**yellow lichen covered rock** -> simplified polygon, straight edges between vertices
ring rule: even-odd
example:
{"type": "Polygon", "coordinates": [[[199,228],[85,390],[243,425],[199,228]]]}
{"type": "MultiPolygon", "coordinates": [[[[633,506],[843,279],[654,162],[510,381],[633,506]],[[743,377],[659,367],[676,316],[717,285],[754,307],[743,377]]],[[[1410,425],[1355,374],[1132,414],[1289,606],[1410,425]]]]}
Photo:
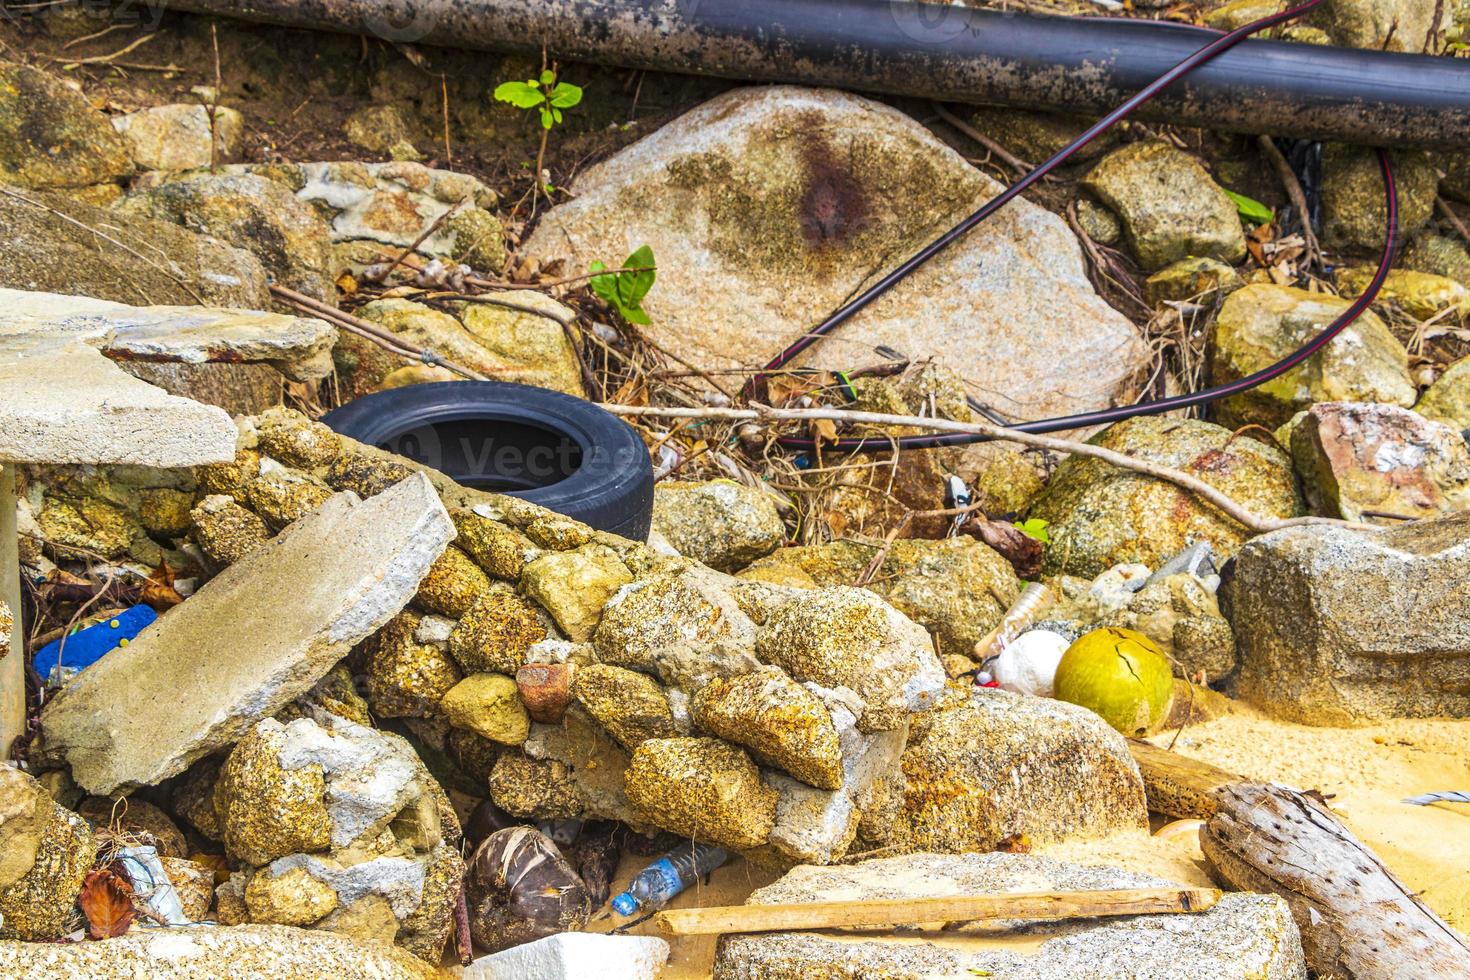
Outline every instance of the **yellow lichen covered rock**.
{"type": "Polygon", "coordinates": [[[591,543],[571,551],[544,553],[526,565],[522,572],[521,583],[526,593],[549,612],[566,635],[577,642],[584,642],[590,638],[602,616],[603,607],[618,589],[632,580],[632,575],[613,550],[603,545],[591,543]]]}
{"type": "MultiPolygon", "coordinates": [[[[1409,377],[1406,351],[1376,314],[1368,310],[1305,363],[1264,384],[1215,403],[1212,417],[1230,429],[1254,423],[1273,430],[1316,401],[1366,401],[1412,406],[1416,390],[1409,377]]],[[[1308,342],[1351,304],[1345,299],[1285,286],[1254,283],[1231,294],[1222,306],[1211,334],[1207,354],[1209,383],[1216,385],[1239,379],[1281,360],[1308,342]]]]}
{"type": "Polygon", "coordinates": [[[530,721],[513,679],[501,674],[477,673],[466,677],[445,694],[441,706],[450,723],[455,726],[468,729],[490,740],[507,745],[518,745],[525,741],[529,733],[530,721]]]}
{"type": "Polygon", "coordinates": [[[465,552],[451,544],[435,561],[420,584],[415,603],[421,608],[455,619],[466,616],[478,597],[491,587],[489,578],[470,558],[465,552]]]}
{"type": "Polygon", "coordinates": [[[819,698],[793,680],[778,667],[766,666],[758,671],[728,679],[716,679],[702,689],[693,701],[693,719],[702,730],[748,749],[759,762],[782,770],[819,789],[838,790],[843,782],[842,754],[838,736],[829,711],[819,698]]]}
{"type": "Polygon", "coordinates": [[[462,676],[453,659],[437,645],[419,642],[416,636],[420,621],[416,614],[406,611],[396,616],[367,644],[367,697],[374,711],[382,717],[432,717],[440,714],[439,703],[446,693],[460,681],[462,676]]]}
{"type": "Polygon", "coordinates": [[[38,782],[10,766],[0,766],[0,891],[0,939],[44,940],[61,938],[68,930],[76,898],[97,854],[97,842],[86,820],[55,803],[38,782]]]}
{"type": "Polygon", "coordinates": [[[759,771],[744,751],[719,739],[680,737],[644,741],[634,753],[624,780],[628,798],[652,823],[684,836],[735,849],[749,849],[765,844],[775,822],[777,793],[763,783],[759,771]]]}
{"type": "Polygon", "coordinates": [[[857,694],[865,704],[858,725],[865,733],[899,728],[909,713],[928,708],[945,684],[945,675],[925,630],[869,591],[842,586],[821,588],[800,595],[775,611],[759,631],[756,651],[763,662],[777,665],[797,681],[809,681],[827,687],[845,687],[857,694]]]}
{"type": "Polygon", "coordinates": [[[547,630],[535,608],[509,588],[502,585],[483,591],[453,629],[448,638],[448,651],[466,672],[486,671],[511,675],[525,662],[525,656],[530,647],[547,638],[547,630]]]}
{"type": "MultiPolygon", "coordinates": [[[[1116,565],[1138,561],[1154,569],[1193,541],[1208,540],[1219,555],[1232,555],[1245,539],[1245,529],[1180,487],[1093,459],[1073,456],[1062,463],[1028,515],[1048,521],[1051,543],[1045,551],[1044,573],[1093,577],[1116,565]]],[[[1229,430],[1203,421],[1138,417],[1114,425],[1093,437],[1089,442],[1145,460],[1181,469],[1213,485],[1262,517],[1290,518],[1304,512],[1288,458],[1279,449],[1251,438],[1234,438],[1229,430]]]]}
{"type": "Polygon", "coordinates": [[[677,736],[673,716],[663,690],[655,680],[645,674],[606,664],[591,664],[576,670],[572,686],[572,693],[592,718],[626,749],[632,751],[645,740],[677,736]]]}
{"type": "Polygon", "coordinates": [[[326,884],[311,875],[305,867],[298,866],[285,871],[276,877],[266,869],[254,875],[244,889],[244,900],[252,921],[258,923],[297,926],[306,926],[318,921],[336,909],[338,902],[337,894],[326,884]]]}

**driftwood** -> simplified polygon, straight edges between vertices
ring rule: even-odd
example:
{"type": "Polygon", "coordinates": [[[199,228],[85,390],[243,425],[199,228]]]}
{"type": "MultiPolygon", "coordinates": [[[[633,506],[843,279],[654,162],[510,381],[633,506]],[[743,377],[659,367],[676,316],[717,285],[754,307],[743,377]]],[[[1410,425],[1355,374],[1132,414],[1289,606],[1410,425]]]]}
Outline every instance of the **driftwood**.
{"type": "Polygon", "coordinates": [[[1288,902],[1301,934],[1307,964],[1324,980],[1387,980],[1394,977],[1421,980],[1462,980],[1470,975],[1470,945],[1413,894],[1317,800],[1299,792],[1268,784],[1236,783],[1217,791],[1217,812],[1201,830],[1201,846],[1216,878],[1231,888],[1278,894],[1288,902]]]}
{"type": "Polygon", "coordinates": [[[962,922],[999,919],[1058,919],[1147,914],[1204,912],[1215,905],[1221,894],[1217,889],[1174,887],[930,897],[894,900],[887,899],[695,908],[660,912],[654,917],[655,926],[665,935],[678,936],[855,927],[888,928],[916,922],[962,922]]]}
{"type": "Polygon", "coordinates": [[[1217,790],[1227,785],[1247,781],[1243,778],[1212,765],[1154,745],[1140,739],[1128,739],[1129,748],[1143,779],[1148,810],[1180,818],[1210,819],[1218,810],[1217,790]]]}

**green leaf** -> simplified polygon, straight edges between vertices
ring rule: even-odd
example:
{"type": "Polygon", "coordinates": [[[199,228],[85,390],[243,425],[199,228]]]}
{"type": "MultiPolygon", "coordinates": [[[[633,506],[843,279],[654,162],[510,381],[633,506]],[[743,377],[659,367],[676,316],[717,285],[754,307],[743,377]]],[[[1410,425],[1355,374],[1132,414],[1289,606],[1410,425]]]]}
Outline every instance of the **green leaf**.
{"type": "Polygon", "coordinates": [[[532,83],[525,83],[517,81],[509,81],[500,84],[493,90],[493,95],[496,100],[509,103],[519,108],[528,109],[538,106],[545,101],[545,95],[532,83]]]}
{"type": "Polygon", "coordinates": [[[554,124],[553,113],[556,111],[546,106],[540,106],[540,112],[541,122],[544,128],[550,130],[554,124]]]}
{"type": "Polygon", "coordinates": [[[556,73],[548,69],[544,69],[539,76],[539,81],[542,86],[549,87],[556,81],[556,73]]]}
{"type": "Polygon", "coordinates": [[[1047,529],[1049,522],[1039,518],[1032,518],[1021,522],[1017,522],[1013,525],[1024,534],[1036,540],[1049,544],[1050,540],[1047,529]]]}
{"type": "MultiPolygon", "coordinates": [[[[647,325],[652,321],[640,304],[655,282],[654,256],[651,248],[645,245],[636,250],[623,263],[623,270],[641,269],[641,271],[621,271],[593,276],[589,281],[590,288],[601,298],[616,309],[627,322],[640,325],[647,325]]],[[[601,262],[593,262],[589,268],[589,272],[600,273],[605,267],[601,262]]]]}
{"type": "Polygon", "coordinates": [[[1236,206],[1239,216],[1243,219],[1258,225],[1269,223],[1274,220],[1274,212],[1263,204],[1249,197],[1224,189],[1224,193],[1229,197],[1236,206]]]}
{"type": "Polygon", "coordinates": [[[578,86],[564,82],[560,82],[551,90],[550,101],[552,105],[562,108],[569,108],[580,103],[583,96],[583,90],[578,86]]]}

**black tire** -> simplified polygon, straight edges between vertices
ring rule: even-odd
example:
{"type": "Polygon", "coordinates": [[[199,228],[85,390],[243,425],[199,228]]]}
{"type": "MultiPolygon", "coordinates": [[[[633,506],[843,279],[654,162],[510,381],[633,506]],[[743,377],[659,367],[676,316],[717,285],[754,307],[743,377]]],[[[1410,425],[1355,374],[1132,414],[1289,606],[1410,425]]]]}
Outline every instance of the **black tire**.
{"type": "Polygon", "coordinates": [[[633,428],[590,402],[546,389],[511,383],[466,381],[427,383],[373,393],[357,399],[327,414],[322,421],[339,433],[437,469],[464,485],[522,498],[600,529],[643,542],[648,536],[652,516],[653,476],[648,450],[633,428]]]}

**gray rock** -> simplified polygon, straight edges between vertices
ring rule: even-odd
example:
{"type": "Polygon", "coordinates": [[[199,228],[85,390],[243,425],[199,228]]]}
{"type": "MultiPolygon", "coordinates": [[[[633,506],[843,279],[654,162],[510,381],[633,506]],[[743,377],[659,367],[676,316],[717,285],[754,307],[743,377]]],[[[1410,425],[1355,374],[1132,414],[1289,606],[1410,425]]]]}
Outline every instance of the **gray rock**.
{"type": "Polygon", "coordinates": [[[0,61],[0,182],[35,188],[78,189],[110,183],[130,174],[133,168],[127,145],[100,112],[93,108],[87,97],[48,73],[27,65],[0,61]]]}
{"type": "Polygon", "coordinates": [[[30,290],[43,290],[136,304],[208,304],[263,310],[271,304],[263,267],[250,253],[167,222],[129,218],[114,210],[94,207],[56,193],[25,191],[19,198],[0,194],[0,226],[6,229],[7,247],[0,251],[0,286],[30,290]],[[105,229],[103,239],[91,229],[105,229]]]}
{"type": "MultiPolygon", "coordinates": [[[[913,939],[902,943],[867,940],[859,934],[838,938],[816,933],[772,933],[721,938],[718,947],[713,980],[863,980],[987,976],[1003,980],[1091,980],[1102,977],[1165,978],[1208,977],[1212,980],[1306,980],[1299,935],[1286,903],[1274,896],[1233,892],[1204,914],[1084,920],[1070,925],[1005,921],[961,926],[943,945],[913,939]],[[1036,948],[1020,954],[1004,948],[1007,939],[1032,942],[1042,940],[1036,948]]],[[[918,854],[834,867],[800,867],[751,895],[746,904],[895,899],[993,892],[1144,887],[1170,884],[1160,878],[1112,868],[1075,866],[1039,856],[997,853],[954,855],[918,854]]]]}
{"type": "MultiPolygon", "coordinates": [[[[579,270],[594,260],[616,263],[636,244],[652,246],[660,279],[644,303],[653,320],[649,336],[707,368],[749,367],[782,350],[802,330],[999,191],[1000,185],[975,169],[918,123],[887,106],[835,90],[774,86],[740,89],[718,96],[578,176],[574,199],[547,212],[522,251],[579,270]]],[[[914,274],[797,363],[846,370],[859,351],[886,344],[916,362],[930,357],[959,373],[1001,411],[1030,416],[1105,406],[1147,355],[1135,329],[1098,297],[1087,279],[1079,245],[1060,217],[1018,200],[914,274]],[[1024,353],[1036,349],[1067,351],[1066,358],[1040,358],[1024,353]]]]}
{"type": "Polygon", "coordinates": [[[779,548],[785,537],[785,527],[769,494],[726,479],[702,482],[664,481],[654,488],[653,526],[679,553],[722,571],[733,571],[779,548]]]}
{"type": "Polygon", "coordinates": [[[1315,514],[1357,521],[1393,523],[1394,519],[1371,516],[1382,513],[1412,518],[1443,516],[1470,506],[1470,451],[1459,431],[1398,406],[1366,403],[1332,402],[1317,404],[1290,423],[1290,450],[1307,499],[1315,514]]]}
{"type": "Polygon", "coordinates": [[[342,976],[371,980],[433,980],[440,975],[433,967],[387,944],[358,942],[332,933],[279,926],[253,926],[138,929],[123,937],[102,942],[49,945],[0,941],[0,974],[35,980],[72,980],[77,977],[119,980],[145,975],[152,980],[197,980],[201,977],[289,977],[293,980],[341,980],[342,976]]]}
{"type": "Polygon", "coordinates": [[[1120,216],[1125,237],[1141,265],[1149,271],[1190,257],[1237,261],[1245,257],[1245,239],[1236,207],[1198,159],[1165,141],[1132,143],[1107,155],[1084,179],[1082,184],[1120,216]]]}
{"type": "Polygon", "coordinates": [[[898,808],[894,819],[877,827],[864,823],[865,843],[911,851],[960,852],[990,850],[1011,835],[1024,835],[1038,842],[1097,838],[1146,826],[1147,818],[1142,779],[1122,737],[1091,712],[1064,702],[979,688],[966,699],[917,719],[901,762],[884,788],[898,808]]]}
{"type": "Polygon", "coordinates": [[[315,210],[275,182],[254,175],[201,173],[140,189],[115,206],[122,214],[173,222],[195,232],[213,236],[254,254],[279,283],[324,301],[335,303],[335,267],[328,227],[315,210]]]}
{"type": "Polygon", "coordinates": [[[220,168],[223,174],[254,174],[283,184],[302,201],[311,205],[328,221],[333,243],[365,243],[375,262],[390,259],[417,240],[452,207],[469,202],[416,246],[424,254],[474,261],[485,272],[498,271],[504,260],[504,243],[498,220],[488,210],[498,203],[494,190],[467,174],[429,168],[410,160],[383,163],[360,162],[241,165],[220,168]],[[378,250],[373,245],[392,247],[378,250]]]}
{"type": "Polygon", "coordinates": [[[1186,677],[1194,677],[1202,671],[1211,683],[1225,678],[1234,671],[1238,661],[1234,636],[1229,624],[1220,613],[1215,596],[1195,574],[1179,573],[1150,579],[1124,608],[1105,618],[1102,624],[1135,630],[1152,639],[1186,677]]]}
{"type": "MultiPolygon", "coordinates": [[[[1308,360],[1265,385],[1215,402],[1212,417],[1232,429],[1253,423],[1273,429],[1288,421],[1292,415],[1319,401],[1368,401],[1411,406],[1417,393],[1408,373],[1408,354],[1379,317],[1369,310],[1308,360]]],[[[1281,360],[1309,341],[1350,305],[1345,299],[1285,286],[1251,284],[1229,295],[1221,309],[1211,333],[1206,364],[1210,383],[1216,385],[1244,377],[1281,360]]]]}
{"type": "Polygon", "coordinates": [[[218,107],[212,125],[208,106],[201,104],[170,104],[142,109],[112,119],[113,126],[124,137],[138,166],[146,170],[173,171],[204,167],[227,161],[236,148],[243,129],[243,118],[238,111],[228,107],[218,107]],[[215,145],[213,158],[211,154],[211,132],[215,145]]]}
{"type": "Polygon", "coordinates": [[[196,365],[215,362],[268,364],[295,381],[316,381],[332,372],[331,351],[338,331],[324,320],[257,311],[185,306],[134,306],[86,297],[0,288],[0,337],[19,335],[86,341],[117,362],[178,363],[196,365]]]}
{"type": "MultiPolygon", "coordinates": [[[[1186,491],[1169,484],[1092,459],[1072,457],[1063,462],[1028,514],[1048,521],[1051,543],[1043,557],[1046,574],[1066,573],[1091,578],[1118,564],[1137,562],[1155,568],[1188,545],[1200,540],[1209,541],[1217,555],[1230,556],[1246,538],[1244,529],[1186,491]]],[[[1139,417],[1115,424],[1092,438],[1091,442],[1135,457],[1181,469],[1215,486],[1259,515],[1285,518],[1299,515],[1303,509],[1286,455],[1277,448],[1250,438],[1235,438],[1228,429],[1197,420],[1139,417]]]]}
{"type": "Polygon", "coordinates": [[[1335,527],[1296,527],[1257,537],[1242,548],[1221,590],[1225,610],[1236,633],[1241,660],[1239,695],[1277,717],[1315,725],[1352,725],[1389,717],[1470,716],[1470,539],[1470,513],[1417,522],[1374,533],[1335,527]]]}
{"type": "Polygon", "coordinates": [[[1470,428],[1470,358],[1463,358],[1450,365],[1438,379],[1423,394],[1414,407],[1415,411],[1426,418],[1444,423],[1462,431],[1470,428]]]}
{"type": "Polygon", "coordinates": [[[71,764],[76,781],[97,795],[152,784],[184,770],[190,763],[239,739],[255,723],[311,688],[350,648],[377,630],[411,598],[427,569],[454,534],[453,525],[428,479],[418,473],[367,502],[350,493],[339,494],[209,582],[193,597],[84,673],[48,705],[43,715],[46,752],[71,764]]]}
{"type": "MultiPolygon", "coordinates": [[[[1382,252],[1385,239],[1387,216],[1381,169],[1375,152],[1368,148],[1329,144],[1324,149],[1322,167],[1322,238],[1325,245],[1376,253],[1382,252]]],[[[1392,154],[1399,208],[1399,235],[1411,236],[1427,225],[1433,215],[1439,171],[1426,152],[1405,150],[1392,154]]],[[[1367,0],[1352,0],[1367,6],[1367,0]]],[[[1372,4],[1380,11],[1386,5],[1372,4]]]]}

